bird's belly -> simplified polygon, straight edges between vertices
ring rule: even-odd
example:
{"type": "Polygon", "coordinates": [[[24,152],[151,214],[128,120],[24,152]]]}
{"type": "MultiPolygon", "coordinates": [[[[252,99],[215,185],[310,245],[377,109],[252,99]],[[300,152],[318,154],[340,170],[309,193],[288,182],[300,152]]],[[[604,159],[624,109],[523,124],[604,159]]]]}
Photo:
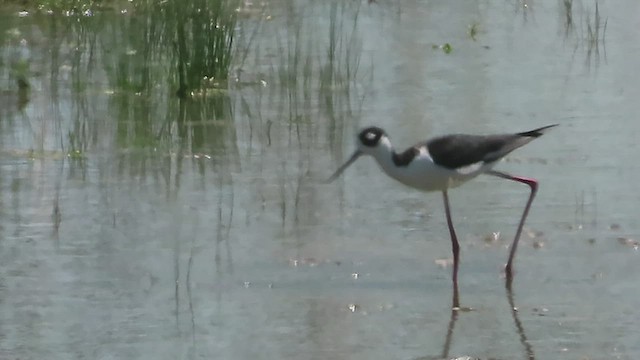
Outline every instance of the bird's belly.
{"type": "Polygon", "coordinates": [[[425,164],[425,165],[413,167],[408,167],[389,175],[407,186],[423,191],[441,191],[459,186],[468,181],[476,177],[483,172],[487,170],[484,166],[475,170],[467,172],[463,172],[453,169],[449,169],[433,164],[425,164]]]}

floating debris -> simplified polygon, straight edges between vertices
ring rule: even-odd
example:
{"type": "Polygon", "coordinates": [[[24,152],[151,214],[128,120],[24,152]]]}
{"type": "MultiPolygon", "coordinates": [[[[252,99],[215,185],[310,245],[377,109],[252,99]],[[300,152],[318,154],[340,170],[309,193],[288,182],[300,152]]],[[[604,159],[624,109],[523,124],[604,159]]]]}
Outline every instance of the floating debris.
{"type": "MultiPolygon", "coordinates": [[[[293,267],[296,267],[304,265],[305,266],[314,267],[318,266],[320,262],[317,259],[313,258],[308,258],[296,259],[290,258],[289,261],[289,265],[293,267]]],[[[329,260],[325,261],[329,263],[329,260]]]]}
{"type": "Polygon", "coordinates": [[[452,258],[442,258],[440,259],[436,259],[434,260],[435,264],[442,268],[446,268],[454,263],[452,258]]]}
{"type": "Polygon", "coordinates": [[[245,288],[249,288],[251,286],[251,282],[247,281],[246,280],[243,284],[243,285],[245,288]]]}
{"type": "Polygon", "coordinates": [[[352,279],[357,280],[359,278],[359,274],[357,273],[352,273],[351,276],[352,279]]]}
{"type": "Polygon", "coordinates": [[[543,307],[544,308],[534,308],[532,309],[534,313],[535,313],[539,316],[544,316],[548,315],[546,314],[549,310],[548,309],[543,307]]]}
{"type": "Polygon", "coordinates": [[[615,230],[613,231],[621,230],[621,225],[616,223],[614,223],[609,226],[610,231],[611,230],[615,230]]]}
{"type": "Polygon", "coordinates": [[[355,313],[359,308],[359,306],[355,304],[349,304],[348,306],[348,310],[353,313],[355,313]]]}
{"type": "Polygon", "coordinates": [[[599,273],[592,274],[591,278],[595,280],[602,279],[604,278],[604,274],[601,272],[597,272],[599,273]]]}
{"type": "Polygon", "coordinates": [[[497,232],[492,232],[492,233],[485,236],[484,239],[485,243],[493,243],[499,241],[501,233],[499,231],[497,232]]]}
{"type": "Polygon", "coordinates": [[[475,309],[471,307],[453,307],[452,309],[453,311],[462,312],[470,312],[475,311],[475,309]]]}
{"type": "Polygon", "coordinates": [[[545,243],[542,241],[534,241],[533,244],[533,248],[536,249],[540,249],[544,247],[545,243]]]}
{"type": "Polygon", "coordinates": [[[633,247],[635,251],[636,249],[637,251],[640,246],[640,242],[634,239],[623,237],[618,237],[617,239],[620,244],[623,245],[633,247]]]}
{"type": "Polygon", "coordinates": [[[432,45],[432,49],[440,49],[446,54],[450,54],[452,51],[453,50],[451,45],[448,43],[446,43],[442,45],[435,45],[437,44],[432,45]]]}

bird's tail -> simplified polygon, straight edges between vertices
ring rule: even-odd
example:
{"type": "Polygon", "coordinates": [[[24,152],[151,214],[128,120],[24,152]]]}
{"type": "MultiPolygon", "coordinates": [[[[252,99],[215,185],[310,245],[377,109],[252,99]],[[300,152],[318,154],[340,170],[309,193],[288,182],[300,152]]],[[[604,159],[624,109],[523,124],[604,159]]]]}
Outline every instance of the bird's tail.
{"type": "Polygon", "coordinates": [[[553,124],[529,131],[505,136],[503,138],[503,143],[499,150],[494,152],[486,158],[491,159],[497,160],[505,156],[516,149],[521,147],[525,145],[544,134],[545,131],[559,125],[557,124],[553,124]]]}
{"type": "Polygon", "coordinates": [[[542,135],[549,129],[557,126],[560,124],[553,124],[551,125],[550,125],[535,129],[530,131],[518,133],[517,135],[525,137],[529,137],[536,138],[542,135]]]}

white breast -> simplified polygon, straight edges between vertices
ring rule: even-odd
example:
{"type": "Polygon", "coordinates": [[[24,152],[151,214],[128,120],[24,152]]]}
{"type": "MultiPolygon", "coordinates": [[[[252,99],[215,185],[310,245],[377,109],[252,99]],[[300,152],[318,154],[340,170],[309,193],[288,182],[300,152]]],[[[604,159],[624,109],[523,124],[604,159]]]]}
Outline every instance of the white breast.
{"type": "Polygon", "coordinates": [[[440,191],[459,186],[493,167],[493,164],[486,164],[481,162],[467,166],[463,168],[453,170],[442,167],[434,163],[426,148],[421,146],[419,153],[408,166],[400,167],[395,165],[390,155],[387,159],[382,159],[376,158],[383,171],[396,180],[410,187],[425,191],[440,191]]]}

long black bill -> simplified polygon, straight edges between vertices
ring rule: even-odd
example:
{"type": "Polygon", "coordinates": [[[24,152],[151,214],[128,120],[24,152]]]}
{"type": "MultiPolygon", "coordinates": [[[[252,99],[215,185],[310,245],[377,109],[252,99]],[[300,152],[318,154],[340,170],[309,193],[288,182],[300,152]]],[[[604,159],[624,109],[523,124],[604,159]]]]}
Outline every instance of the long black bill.
{"type": "Polygon", "coordinates": [[[339,168],[337,170],[333,175],[326,180],[326,184],[332,182],[341,175],[342,172],[354,162],[362,155],[362,151],[356,150],[352,155],[348,161],[346,162],[339,168]]]}

